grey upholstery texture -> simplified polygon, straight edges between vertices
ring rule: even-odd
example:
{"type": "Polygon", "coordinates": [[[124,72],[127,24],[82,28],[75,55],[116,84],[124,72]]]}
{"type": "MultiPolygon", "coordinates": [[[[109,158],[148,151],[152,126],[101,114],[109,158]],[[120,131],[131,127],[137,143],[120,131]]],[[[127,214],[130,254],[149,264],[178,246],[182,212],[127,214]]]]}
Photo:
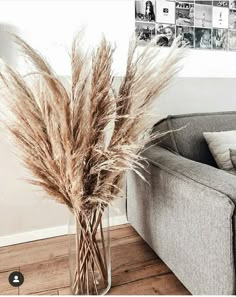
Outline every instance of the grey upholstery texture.
{"type": "Polygon", "coordinates": [[[150,174],[142,172],[149,183],[144,182],[136,175],[129,172],[128,181],[127,196],[128,220],[159,256],[169,267],[192,294],[199,295],[203,294],[228,295],[234,294],[235,286],[235,278],[233,250],[233,231],[232,218],[235,206],[229,196],[236,201],[236,176],[210,166],[205,165],[209,170],[201,169],[201,164],[176,155],[160,147],[153,147],[145,154],[150,162],[149,169],[150,174]],[[233,188],[223,185],[229,176],[233,188]],[[222,175],[222,183],[220,173],[216,182],[215,180],[215,171],[219,171],[222,175]],[[215,183],[218,189],[210,186],[215,183]],[[194,167],[188,175],[188,169],[194,167]],[[148,157],[154,157],[155,161],[148,157]]]}
{"type": "Polygon", "coordinates": [[[186,128],[165,138],[163,146],[155,145],[146,150],[143,154],[148,160],[148,172],[142,171],[148,183],[144,182],[138,175],[130,172],[127,177],[127,216],[129,222],[169,267],[192,294],[199,295],[234,295],[236,291],[235,262],[236,254],[235,250],[236,238],[235,234],[236,226],[235,210],[236,196],[236,176],[227,172],[214,167],[211,156],[206,144],[203,140],[202,131],[219,131],[236,129],[236,112],[220,113],[171,117],[157,124],[154,128],[163,131],[170,129],[177,129],[189,123],[186,128]]]}
{"type": "Polygon", "coordinates": [[[171,132],[164,136],[161,145],[189,159],[214,166],[216,166],[214,159],[211,154],[202,133],[205,132],[222,131],[226,131],[235,129],[236,125],[236,112],[223,112],[225,113],[220,113],[190,114],[186,115],[170,116],[156,124],[153,129],[156,131],[161,131],[159,132],[174,130],[174,132],[171,132]]]}
{"type": "Polygon", "coordinates": [[[222,193],[228,196],[232,201],[236,203],[236,177],[228,172],[211,166],[187,159],[181,156],[176,155],[165,149],[161,147],[157,146],[149,149],[145,151],[143,155],[148,159],[149,163],[154,164],[159,164],[160,167],[162,163],[167,168],[173,172],[179,174],[199,183],[222,193]]]}
{"type": "Polygon", "coordinates": [[[236,150],[230,149],[230,157],[235,170],[236,170],[236,150]]]}

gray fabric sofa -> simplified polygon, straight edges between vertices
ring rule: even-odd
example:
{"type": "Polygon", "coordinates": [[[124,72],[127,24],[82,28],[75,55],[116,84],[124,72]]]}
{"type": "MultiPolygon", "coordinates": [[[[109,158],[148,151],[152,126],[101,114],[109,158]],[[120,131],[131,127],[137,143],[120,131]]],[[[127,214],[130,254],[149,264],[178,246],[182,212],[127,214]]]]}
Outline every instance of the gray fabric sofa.
{"type": "Polygon", "coordinates": [[[156,124],[154,129],[160,131],[175,130],[185,126],[185,128],[171,133],[163,137],[162,141],[157,143],[145,151],[143,155],[148,159],[148,172],[142,172],[148,182],[146,183],[134,173],[128,173],[127,182],[127,218],[130,223],[158,255],[169,267],[192,294],[199,295],[205,294],[226,295],[235,295],[235,269],[235,214],[236,192],[236,176],[225,171],[218,169],[205,141],[202,134],[206,131],[217,131],[236,130],[236,112],[197,114],[170,116],[156,124]]]}

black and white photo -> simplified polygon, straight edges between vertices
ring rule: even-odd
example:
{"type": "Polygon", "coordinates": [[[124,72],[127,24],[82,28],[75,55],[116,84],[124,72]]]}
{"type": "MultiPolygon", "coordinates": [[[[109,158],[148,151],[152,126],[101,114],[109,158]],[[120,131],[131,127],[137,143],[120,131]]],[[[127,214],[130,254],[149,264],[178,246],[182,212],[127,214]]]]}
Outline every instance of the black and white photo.
{"type": "Polygon", "coordinates": [[[229,30],[229,50],[236,50],[236,30],[229,30]]]}
{"type": "Polygon", "coordinates": [[[144,45],[151,41],[154,44],[165,47],[170,47],[177,36],[177,43],[179,47],[184,47],[200,49],[229,50],[236,50],[236,0],[227,0],[223,1],[217,0],[153,0],[149,1],[145,0],[135,1],[135,30],[140,44],[144,45]]]}
{"type": "Polygon", "coordinates": [[[151,41],[155,35],[155,24],[145,23],[136,22],[135,25],[135,30],[136,36],[140,42],[138,43],[141,45],[147,43],[151,41]]]}
{"type": "Polygon", "coordinates": [[[171,25],[163,24],[156,24],[156,34],[155,41],[156,45],[162,46],[169,47],[171,46],[175,38],[175,26],[171,25]]]}
{"type": "Polygon", "coordinates": [[[157,2],[153,0],[151,1],[146,1],[142,0],[140,1],[135,1],[135,20],[137,21],[154,22],[155,22],[155,2],[157,2]]]}
{"type": "Polygon", "coordinates": [[[176,2],[176,25],[183,26],[193,26],[194,24],[194,4],[192,3],[176,2]]]}
{"type": "Polygon", "coordinates": [[[212,5],[212,1],[202,0],[198,0],[200,1],[196,0],[195,3],[198,4],[208,5],[212,5]]]}
{"type": "Polygon", "coordinates": [[[229,0],[221,1],[217,0],[213,0],[213,4],[214,6],[223,7],[227,7],[225,8],[229,7],[229,0]]]}
{"type": "Polygon", "coordinates": [[[218,29],[214,28],[212,32],[212,48],[215,49],[227,50],[228,48],[228,29],[218,29]]]}
{"type": "Polygon", "coordinates": [[[236,11],[236,0],[230,0],[229,3],[229,8],[231,9],[235,9],[236,11]]]}
{"type": "Polygon", "coordinates": [[[213,7],[213,13],[212,22],[212,26],[215,28],[228,28],[229,18],[229,9],[224,7],[213,7]]]}
{"type": "Polygon", "coordinates": [[[229,29],[236,29],[236,10],[234,10],[230,9],[229,14],[229,29]]]}
{"type": "Polygon", "coordinates": [[[177,41],[179,46],[180,47],[184,46],[185,47],[193,48],[194,46],[194,28],[192,27],[181,26],[177,26],[176,29],[176,37],[178,37],[177,41]]]}
{"type": "Polygon", "coordinates": [[[204,49],[211,49],[211,29],[205,28],[195,28],[195,48],[204,49]]]}
{"type": "Polygon", "coordinates": [[[173,1],[169,1],[163,0],[161,1],[157,1],[156,4],[156,22],[160,23],[175,24],[175,2],[173,1]]]}
{"type": "Polygon", "coordinates": [[[195,21],[194,23],[195,27],[202,27],[211,28],[212,26],[212,6],[209,5],[195,4],[195,21]]]}

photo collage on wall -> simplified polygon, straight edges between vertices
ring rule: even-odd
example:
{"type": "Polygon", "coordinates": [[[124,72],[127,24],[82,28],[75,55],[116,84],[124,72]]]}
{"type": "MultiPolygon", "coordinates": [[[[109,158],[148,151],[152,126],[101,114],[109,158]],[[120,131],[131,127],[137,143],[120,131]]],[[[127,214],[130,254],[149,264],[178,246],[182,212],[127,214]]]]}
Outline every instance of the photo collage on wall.
{"type": "Polygon", "coordinates": [[[155,44],[161,46],[170,47],[176,36],[179,47],[183,46],[191,48],[202,49],[236,50],[236,0],[221,1],[215,0],[201,0],[203,1],[193,0],[178,1],[176,0],[139,0],[135,2],[135,32],[141,46],[151,41],[155,44]]]}

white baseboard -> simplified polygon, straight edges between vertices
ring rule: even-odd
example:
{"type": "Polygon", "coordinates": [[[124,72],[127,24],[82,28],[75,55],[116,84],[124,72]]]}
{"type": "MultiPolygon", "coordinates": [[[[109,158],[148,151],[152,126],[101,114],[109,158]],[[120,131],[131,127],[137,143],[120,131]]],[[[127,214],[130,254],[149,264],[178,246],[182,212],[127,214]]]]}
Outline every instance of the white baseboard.
{"type": "MultiPolygon", "coordinates": [[[[68,230],[68,229],[67,225],[63,225],[61,226],[48,228],[40,229],[32,231],[25,232],[9,235],[0,237],[0,247],[12,245],[22,243],[38,240],[43,239],[59,236],[67,234],[68,230]]],[[[121,216],[110,217],[109,222],[110,220],[110,226],[114,226],[123,224],[127,223],[127,220],[125,215],[121,216]]]]}
{"type": "Polygon", "coordinates": [[[17,244],[36,240],[47,238],[49,238],[62,235],[67,234],[67,229],[68,229],[66,225],[55,227],[41,229],[19,233],[14,234],[0,237],[0,247],[17,244]]]}

